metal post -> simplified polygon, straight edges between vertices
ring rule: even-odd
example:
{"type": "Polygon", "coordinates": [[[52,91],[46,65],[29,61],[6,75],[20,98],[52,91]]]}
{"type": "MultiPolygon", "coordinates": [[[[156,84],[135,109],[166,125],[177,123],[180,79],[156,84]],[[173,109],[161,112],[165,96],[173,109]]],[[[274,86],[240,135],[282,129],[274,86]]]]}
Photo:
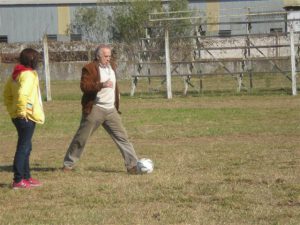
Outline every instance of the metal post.
{"type": "Polygon", "coordinates": [[[52,100],[51,96],[50,77],[49,60],[48,47],[47,35],[45,34],[43,38],[43,47],[44,55],[43,53],[44,59],[44,66],[46,89],[46,101],[50,101],[52,100]]]}
{"type": "Polygon", "coordinates": [[[297,91],[296,76],[296,70],[295,53],[294,36],[294,31],[293,22],[290,22],[290,37],[291,53],[291,64],[292,80],[292,95],[296,96],[297,95],[297,91]]]}
{"type": "MultiPolygon", "coordinates": [[[[2,57],[1,53],[3,52],[0,52],[0,69],[1,71],[2,63],[2,57]]],[[[0,78],[0,83],[1,81],[1,76],[0,78]]],[[[1,22],[1,21],[0,20],[0,22],[1,22]]]]}
{"type": "Polygon", "coordinates": [[[132,98],[134,96],[135,90],[137,85],[138,79],[139,78],[136,77],[132,78],[131,90],[130,95],[132,98]]]}
{"type": "Polygon", "coordinates": [[[92,50],[88,50],[88,60],[90,63],[93,59],[92,52],[92,50]]]}
{"type": "Polygon", "coordinates": [[[168,28],[165,28],[165,51],[166,69],[166,77],[167,93],[167,97],[168,99],[172,99],[171,81],[171,62],[170,57],[169,40],[169,35],[168,28]]]}
{"type": "MultiPolygon", "coordinates": [[[[247,47],[246,52],[246,56],[245,54],[247,61],[247,70],[249,73],[249,83],[250,89],[249,87],[250,93],[251,93],[253,89],[253,80],[252,65],[252,61],[249,60],[251,56],[250,47],[250,36],[252,27],[250,18],[248,15],[247,19],[248,23],[247,24],[247,34],[246,45],[247,47]]],[[[250,8],[248,8],[248,14],[250,14],[250,8]]]]}
{"type": "Polygon", "coordinates": [[[199,83],[199,93],[201,93],[202,95],[203,91],[203,83],[202,76],[200,76],[199,83]]]}

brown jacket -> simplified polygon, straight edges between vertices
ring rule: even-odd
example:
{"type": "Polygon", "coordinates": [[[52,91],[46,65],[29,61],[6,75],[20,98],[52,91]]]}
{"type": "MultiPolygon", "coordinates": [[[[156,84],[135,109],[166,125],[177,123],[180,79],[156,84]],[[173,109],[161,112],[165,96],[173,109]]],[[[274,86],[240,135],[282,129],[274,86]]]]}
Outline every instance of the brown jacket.
{"type": "MultiPolygon", "coordinates": [[[[82,73],[81,78],[80,87],[83,93],[83,95],[81,101],[82,107],[82,111],[83,115],[88,115],[91,111],[98,92],[102,89],[103,85],[100,81],[100,77],[101,75],[99,71],[99,65],[97,61],[93,61],[82,68],[82,73]]],[[[115,96],[115,106],[118,112],[119,112],[119,91],[117,82],[116,81],[115,96]]],[[[116,67],[114,63],[111,63],[111,68],[115,71],[116,67]]]]}

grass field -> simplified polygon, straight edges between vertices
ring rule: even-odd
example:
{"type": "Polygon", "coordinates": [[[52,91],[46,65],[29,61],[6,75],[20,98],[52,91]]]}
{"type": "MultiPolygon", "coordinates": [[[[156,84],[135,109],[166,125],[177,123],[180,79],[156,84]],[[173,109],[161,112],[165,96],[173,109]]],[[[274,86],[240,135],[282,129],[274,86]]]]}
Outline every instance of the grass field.
{"type": "MultiPolygon", "coordinates": [[[[128,96],[130,81],[123,81],[120,86],[123,91],[121,102],[122,120],[139,157],[150,157],[156,165],[153,174],[133,176],[126,173],[121,156],[114,144],[102,128],[98,129],[89,140],[85,151],[74,172],[66,174],[61,171],[64,154],[79,124],[80,116],[80,92],[77,82],[52,82],[53,101],[44,103],[46,115],[46,124],[37,126],[33,141],[33,149],[31,157],[32,175],[45,183],[43,187],[30,190],[13,190],[9,187],[12,180],[12,163],[16,142],[16,133],[3,105],[1,96],[0,139],[0,224],[45,224],[49,225],[64,224],[75,225],[106,224],[133,224],[148,225],[152,224],[239,225],[275,225],[300,224],[300,96],[290,96],[285,85],[273,91],[236,94],[234,89],[222,92],[218,90],[201,93],[194,92],[188,96],[181,96],[179,90],[172,100],[166,100],[161,92],[143,93],[139,92],[132,98],[128,96]]],[[[141,83],[141,87],[147,88],[147,84],[141,83]]]]}

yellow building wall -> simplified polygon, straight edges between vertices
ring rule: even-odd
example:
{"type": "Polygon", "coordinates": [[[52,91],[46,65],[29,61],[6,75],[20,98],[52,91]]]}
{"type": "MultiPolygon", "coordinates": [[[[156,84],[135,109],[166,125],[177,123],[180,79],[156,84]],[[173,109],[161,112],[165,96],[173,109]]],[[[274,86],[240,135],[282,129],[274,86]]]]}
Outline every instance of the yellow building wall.
{"type": "Polygon", "coordinates": [[[59,6],[57,7],[58,13],[58,34],[61,35],[66,35],[67,33],[68,28],[70,23],[70,8],[67,6],[59,6]]]}
{"type": "Polygon", "coordinates": [[[284,6],[300,6],[300,0],[284,0],[284,6]]]}
{"type": "MultiPolygon", "coordinates": [[[[220,3],[221,2],[217,1],[206,0],[206,8],[207,22],[210,23],[219,22],[220,8],[220,3]]],[[[208,25],[207,28],[207,32],[215,32],[219,31],[219,25],[208,25]]]]}

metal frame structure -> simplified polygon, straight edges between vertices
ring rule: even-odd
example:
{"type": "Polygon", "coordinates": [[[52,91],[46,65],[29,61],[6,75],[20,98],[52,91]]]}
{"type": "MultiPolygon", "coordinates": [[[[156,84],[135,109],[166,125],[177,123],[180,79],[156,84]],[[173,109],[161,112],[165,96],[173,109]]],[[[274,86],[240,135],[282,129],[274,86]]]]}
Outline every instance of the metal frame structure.
{"type": "Polygon", "coordinates": [[[152,27],[164,30],[164,37],[151,37],[146,32],[146,38],[141,38],[141,49],[140,56],[147,54],[147,57],[141,57],[137,63],[137,74],[132,76],[133,80],[131,94],[133,97],[139,77],[146,77],[149,79],[152,77],[159,77],[166,78],[162,81],[166,82],[167,96],[168,100],[172,98],[172,93],[171,80],[172,76],[179,76],[185,78],[185,83],[184,94],[187,94],[188,86],[193,86],[191,82],[191,77],[202,77],[206,75],[230,74],[237,82],[237,92],[246,87],[243,83],[243,75],[249,74],[249,90],[251,91],[253,87],[253,70],[252,65],[254,61],[268,61],[276,70],[269,73],[279,73],[285,76],[292,84],[292,95],[297,95],[296,70],[296,65],[299,61],[300,46],[299,41],[300,36],[299,32],[294,32],[294,22],[298,22],[300,19],[286,19],[287,12],[283,11],[275,13],[285,18],[279,20],[263,19],[258,19],[264,16],[269,16],[273,14],[269,12],[261,13],[249,13],[243,16],[247,18],[246,21],[229,22],[201,23],[193,23],[190,25],[198,28],[194,35],[181,37],[169,37],[169,31],[174,28],[168,22],[174,21],[198,19],[201,17],[170,17],[170,15],[180,13],[185,13],[189,11],[181,11],[167,14],[157,13],[155,15],[166,16],[156,19],[152,19],[150,14],[149,21],[153,24],[152,27]],[[246,25],[246,32],[235,36],[238,36],[245,40],[245,45],[233,46],[206,47],[202,42],[206,39],[216,38],[213,36],[205,36],[201,35],[201,27],[215,24],[237,24],[246,25]],[[170,58],[170,51],[169,44],[171,39],[182,40],[192,39],[194,42],[192,49],[194,55],[193,59],[182,59],[178,61],[172,61],[170,58]],[[264,23],[285,23],[290,32],[275,33],[271,34],[252,34],[252,26],[255,24],[262,24],[264,23]],[[290,42],[283,44],[271,44],[257,45],[252,40],[253,37],[267,37],[276,37],[282,36],[289,37],[290,42]],[[223,69],[225,73],[203,73],[200,71],[193,71],[196,63],[218,63],[223,69]],[[165,53],[163,60],[152,61],[150,54],[159,51],[149,48],[149,42],[160,40],[164,39],[165,45],[164,51],[158,50],[162,53],[165,53]],[[217,58],[211,51],[235,50],[239,50],[244,52],[242,57],[232,59],[226,58],[217,58]],[[276,49],[278,52],[280,48],[289,48],[290,56],[282,56],[270,57],[265,54],[262,49],[276,49]],[[155,74],[151,73],[151,67],[160,64],[165,64],[165,74],[155,74]],[[225,65],[225,61],[239,62],[241,66],[241,70],[237,71],[233,71],[225,65]],[[290,58],[291,64],[291,70],[284,70],[278,65],[278,61],[287,59],[290,58]],[[177,66],[183,64],[188,65],[186,73],[176,73],[177,66]],[[201,59],[201,52],[204,52],[210,56],[210,59],[201,59]],[[252,50],[256,50],[260,55],[260,57],[252,57],[252,50]],[[148,67],[146,75],[141,73],[143,67],[148,67]],[[295,45],[295,36],[299,39],[295,45]],[[196,51],[200,54],[195,54],[196,51]],[[296,46],[297,51],[294,50],[296,46]]]}

